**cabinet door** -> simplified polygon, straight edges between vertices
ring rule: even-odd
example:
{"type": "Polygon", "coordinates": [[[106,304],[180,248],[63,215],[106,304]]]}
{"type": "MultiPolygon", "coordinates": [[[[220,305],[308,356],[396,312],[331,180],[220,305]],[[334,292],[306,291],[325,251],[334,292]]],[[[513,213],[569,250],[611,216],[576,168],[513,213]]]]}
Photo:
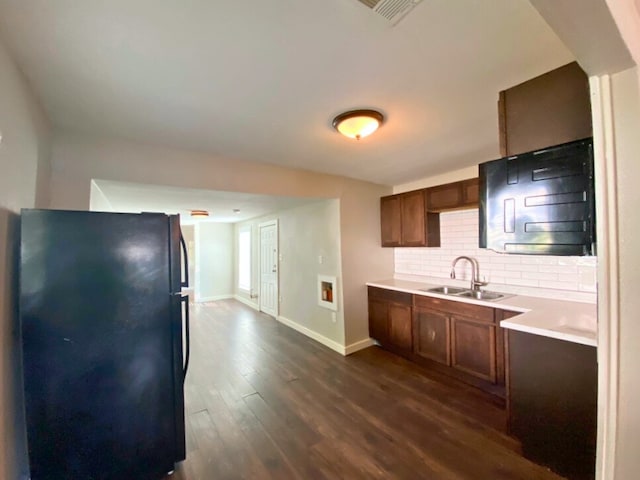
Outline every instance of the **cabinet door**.
{"type": "Polygon", "coordinates": [[[457,316],[451,316],[452,355],[452,367],[482,379],[495,383],[497,379],[496,364],[496,328],[493,324],[457,316]]]}
{"type": "Polygon", "coordinates": [[[503,157],[514,155],[592,136],[592,125],[589,82],[586,74],[577,63],[573,62],[501,92],[499,98],[500,151],[503,157]]]}
{"type": "Polygon", "coordinates": [[[461,181],[428,188],[427,191],[427,206],[430,211],[440,211],[450,209],[455,209],[461,206],[462,202],[462,194],[461,181]]]}
{"type": "Polygon", "coordinates": [[[381,243],[383,247],[392,247],[401,245],[401,235],[402,231],[401,224],[402,219],[401,214],[401,200],[399,195],[393,195],[395,196],[382,197],[380,201],[381,217],[381,243]]]}
{"type": "Polygon", "coordinates": [[[508,330],[509,360],[509,433],[521,441],[524,456],[536,462],[549,467],[555,472],[572,479],[593,479],[595,474],[597,418],[598,377],[597,348],[532,334],[508,330]]]}
{"type": "Polygon", "coordinates": [[[403,246],[425,246],[427,241],[426,236],[426,226],[425,228],[426,215],[424,191],[419,190],[403,194],[401,198],[401,237],[403,246]]]}
{"type": "Polygon", "coordinates": [[[473,178],[461,182],[462,193],[462,202],[464,206],[473,207],[479,205],[479,178],[473,178]]]}
{"type": "Polygon", "coordinates": [[[410,352],[412,349],[412,308],[409,306],[391,303],[388,307],[389,342],[394,345],[410,352]]]}
{"type": "Polygon", "coordinates": [[[414,321],[414,353],[426,358],[433,360],[446,365],[450,365],[450,325],[448,315],[440,312],[419,307],[415,308],[414,321]]]}
{"type": "Polygon", "coordinates": [[[370,337],[378,341],[379,343],[384,344],[388,341],[388,303],[383,301],[369,299],[368,309],[369,307],[369,333],[370,337]]]}
{"type": "Polygon", "coordinates": [[[434,212],[439,212],[443,211],[477,207],[479,200],[479,178],[473,178],[471,179],[445,184],[433,187],[427,189],[427,210],[434,212]]]}

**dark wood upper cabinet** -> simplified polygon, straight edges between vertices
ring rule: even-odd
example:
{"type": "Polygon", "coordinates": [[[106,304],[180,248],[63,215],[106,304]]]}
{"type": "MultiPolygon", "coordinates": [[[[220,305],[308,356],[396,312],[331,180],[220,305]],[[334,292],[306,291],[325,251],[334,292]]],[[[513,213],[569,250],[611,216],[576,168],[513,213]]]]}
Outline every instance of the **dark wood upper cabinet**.
{"type": "Polygon", "coordinates": [[[381,219],[381,238],[382,246],[392,247],[401,246],[402,242],[401,236],[402,228],[401,199],[399,195],[382,197],[380,201],[381,219]]]}
{"type": "Polygon", "coordinates": [[[405,247],[440,246],[439,217],[435,214],[426,211],[424,189],[390,196],[382,197],[380,201],[381,223],[381,242],[383,247],[405,247]]]}
{"type": "Polygon", "coordinates": [[[475,178],[469,179],[462,181],[462,204],[465,208],[469,207],[477,207],[479,203],[479,178],[477,177],[475,178]]]}
{"type": "Polygon", "coordinates": [[[426,216],[424,195],[422,191],[413,191],[401,195],[401,214],[402,236],[402,246],[423,246],[427,244],[426,216]]]}
{"type": "Polygon", "coordinates": [[[450,183],[437,186],[426,189],[427,201],[427,209],[431,212],[439,212],[477,207],[479,196],[479,178],[474,178],[466,180],[450,183]]]}
{"type": "Polygon", "coordinates": [[[383,247],[440,247],[440,212],[479,207],[479,178],[473,178],[466,180],[384,197],[380,198],[381,228],[381,243],[383,247]]]}
{"type": "Polygon", "coordinates": [[[574,62],[500,92],[498,104],[499,118],[499,135],[501,156],[505,157],[586,138],[592,136],[592,128],[589,85],[587,74],[574,62]]]}

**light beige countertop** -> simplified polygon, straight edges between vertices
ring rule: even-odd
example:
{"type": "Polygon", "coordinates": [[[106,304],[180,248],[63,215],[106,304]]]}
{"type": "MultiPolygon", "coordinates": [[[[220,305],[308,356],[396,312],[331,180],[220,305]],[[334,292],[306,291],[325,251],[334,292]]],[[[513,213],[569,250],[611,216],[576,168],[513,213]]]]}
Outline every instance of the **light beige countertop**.
{"type": "Polygon", "coordinates": [[[367,282],[368,286],[376,287],[456,301],[520,312],[521,314],[500,322],[500,325],[504,328],[535,334],[590,346],[597,346],[597,309],[596,304],[543,298],[530,296],[505,294],[503,298],[489,301],[472,299],[428,292],[423,290],[447,284],[438,284],[417,282],[397,279],[388,279],[383,281],[367,282]]]}

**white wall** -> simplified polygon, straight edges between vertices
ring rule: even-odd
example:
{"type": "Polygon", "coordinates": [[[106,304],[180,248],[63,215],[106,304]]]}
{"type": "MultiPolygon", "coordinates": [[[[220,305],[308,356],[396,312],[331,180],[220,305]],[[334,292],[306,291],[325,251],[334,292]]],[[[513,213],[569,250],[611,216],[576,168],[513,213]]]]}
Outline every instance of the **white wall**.
{"type": "Polygon", "coordinates": [[[334,176],[258,163],[227,159],[199,153],[146,145],[127,141],[60,132],[55,135],[52,153],[52,207],[57,208],[89,209],[90,183],[93,178],[153,184],[277,195],[340,199],[340,222],[345,326],[345,344],[351,344],[368,338],[367,300],[366,281],[389,278],[393,275],[393,250],[380,247],[379,197],[392,193],[390,187],[334,176]]]}
{"type": "Polygon", "coordinates": [[[195,249],[196,251],[195,242],[195,228],[193,224],[181,224],[181,232],[186,244],[187,250],[189,269],[189,285],[192,289],[195,284],[195,249]]]}
{"type": "Polygon", "coordinates": [[[232,297],[234,292],[233,284],[234,232],[233,224],[226,223],[200,222],[195,227],[195,302],[202,302],[212,301],[232,297]]]}
{"type": "Polygon", "coordinates": [[[640,371],[638,367],[640,347],[640,296],[638,290],[640,283],[640,254],[638,245],[640,237],[640,216],[637,209],[640,204],[640,189],[638,183],[640,176],[640,99],[638,79],[638,66],[611,76],[614,120],[617,170],[617,194],[619,214],[618,248],[619,256],[619,285],[620,317],[619,334],[620,338],[618,428],[616,460],[616,479],[629,479],[638,477],[640,470],[639,440],[640,436],[640,371]]]}
{"type": "MultiPolygon", "coordinates": [[[[282,259],[279,264],[279,293],[282,298],[280,305],[280,321],[296,324],[296,328],[316,337],[320,335],[325,343],[330,343],[334,346],[345,346],[344,310],[342,288],[340,217],[340,200],[335,199],[320,201],[236,224],[235,229],[236,245],[239,230],[249,226],[252,232],[252,291],[259,293],[259,223],[278,219],[278,237],[279,253],[282,259]],[[319,306],[317,300],[317,278],[318,274],[338,277],[337,286],[338,309],[334,321],[331,310],[319,306]],[[318,259],[320,255],[323,260],[321,265],[318,259]]],[[[248,292],[240,290],[236,287],[236,295],[250,302],[258,302],[259,299],[250,299],[248,292]]],[[[237,270],[237,261],[233,269],[237,270]]]]}
{"type": "MultiPolygon", "coordinates": [[[[458,256],[465,255],[474,257],[479,261],[481,276],[486,276],[491,283],[485,288],[527,295],[553,297],[595,302],[596,298],[596,286],[597,258],[592,256],[574,257],[559,256],[499,254],[487,249],[478,248],[479,217],[477,208],[459,211],[449,212],[440,214],[441,247],[433,248],[395,248],[395,275],[419,275],[442,280],[448,284],[452,261],[458,256]]],[[[467,262],[461,262],[456,269],[458,279],[470,280],[470,269],[467,262]]]]}
{"type": "Polygon", "coordinates": [[[48,122],[26,82],[5,49],[0,41],[0,131],[2,135],[0,146],[0,371],[1,378],[0,391],[0,479],[27,478],[26,455],[20,390],[13,387],[16,373],[16,349],[19,343],[17,334],[15,293],[17,286],[18,215],[20,208],[46,207],[48,201],[49,153],[50,139],[48,122]]]}
{"type": "MultiPolygon", "coordinates": [[[[393,187],[393,193],[400,193],[444,184],[478,177],[479,173],[477,165],[437,175],[420,179],[393,187]]],[[[499,152],[496,152],[495,158],[479,159],[479,162],[488,161],[500,158],[499,152]]]]}
{"type": "Polygon", "coordinates": [[[90,205],[89,209],[92,211],[105,212],[114,212],[115,210],[106,196],[95,181],[92,180],[90,187],[90,205]]]}

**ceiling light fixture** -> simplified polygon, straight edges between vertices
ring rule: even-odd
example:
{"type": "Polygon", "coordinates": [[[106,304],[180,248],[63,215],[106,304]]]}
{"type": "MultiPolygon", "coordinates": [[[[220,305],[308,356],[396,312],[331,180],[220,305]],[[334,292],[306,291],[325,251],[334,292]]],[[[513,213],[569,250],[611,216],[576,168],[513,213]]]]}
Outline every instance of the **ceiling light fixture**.
{"type": "Polygon", "coordinates": [[[343,113],[335,117],[332,124],[337,131],[345,136],[358,140],[367,136],[373,133],[382,125],[384,118],[382,114],[377,110],[354,110],[343,113]]]}
{"type": "Polygon", "coordinates": [[[205,210],[191,210],[190,213],[191,217],[207,217],[209,216],[209,212],[205,210]]]}

